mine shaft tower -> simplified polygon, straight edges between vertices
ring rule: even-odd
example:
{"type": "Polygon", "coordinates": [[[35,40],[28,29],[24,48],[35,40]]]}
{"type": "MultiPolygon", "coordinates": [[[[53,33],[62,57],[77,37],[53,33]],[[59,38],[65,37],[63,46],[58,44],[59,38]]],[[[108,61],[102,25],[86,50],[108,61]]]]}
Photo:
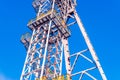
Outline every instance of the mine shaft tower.
{"type": "Polygon", "coordinates": [[[107,80],[103,70],[101,66],[95,51],[90,41],[82,23],[75,9],[76,5],[76,0],[34,0],[32,4],[36,12],[36,18],[33,19],[29,21],[28,26],[32,31],[32,35],[28,33],[24,34],[21,39],[21,41],[25,46],[27,51],[26,58],[20,80],[76,80],[107,80]],[[75,53],[70,53],[68,41],[69,39],[72,35],[70,31],[69,27],[75,27],[76,25],[79,27],[81,35],[82,35],[81,40],[83,39],[84,43],[82,44],[86,45],[86,48],[82,49],[79,52],[75,53]],[[83,64],[85,64],[85,65],[82,69],[83,64]],[[79,60],[82,59],[82,61],[79,60]]]}

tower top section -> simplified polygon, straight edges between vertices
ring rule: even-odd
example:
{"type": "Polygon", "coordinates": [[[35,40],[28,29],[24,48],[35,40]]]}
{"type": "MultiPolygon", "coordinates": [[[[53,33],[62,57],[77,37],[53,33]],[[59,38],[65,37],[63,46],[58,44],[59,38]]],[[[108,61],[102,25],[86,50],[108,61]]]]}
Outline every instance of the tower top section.
{"type": "Polygon", "coordinates": [[[52,21],[54,25],[54,26],[51,27],[57,27],[60,32],[66,37],[70,36],[70,31],[68,29],[68,25],[66,23],[68,22],[66,22],[69,16],[74,12],[75,2],[72,0],[34,0],[32,3],[32,4],[34,8],[37,13],[37,16],[33,19],[30,20],[28,24],[28,27],[33,30],[33,29],[37,29],[38,27],[43,26],[51,20],[52,20],[52,21]]]}
{"type": "Polygon", "coordinates": [[[69,13],[73,12],[74,8],[76,4],[76,0],[33,0],[32,5],[34,8],[36,12],[36,13],[40,14],[38,16],[41,14],[47,13],[48,11],[52,9],[52,4],[55,3],[55,5],[54,10],[55,10],[62,15],[65,20],[65,17],[67,17],[69,13]]]}

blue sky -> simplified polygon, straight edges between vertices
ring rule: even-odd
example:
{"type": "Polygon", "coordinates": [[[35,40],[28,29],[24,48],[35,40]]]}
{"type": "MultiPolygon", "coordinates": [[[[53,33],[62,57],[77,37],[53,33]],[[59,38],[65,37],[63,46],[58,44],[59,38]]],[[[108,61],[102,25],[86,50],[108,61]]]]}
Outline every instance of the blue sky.
{"type": "MultiPolygon", "coordinates": [[[[118,0],[77,0],[78,4],[77,9],[78,13],[80,16],[84,25],[93,45],[94,46],[101,63],[108,79],[109,80],[120,80],[120,1],[118,0]]],[[[35,13],[34,10],[31,5],[32,0],[0,0],[0,80],[19,80],[20,75],[22,70],[26,54],[26,51],[23,45],[21,44],[20,39],[21,35],[26,32],[30,32],[30,30],[26,27],[27,23],[31,18],[35,17],[35,13]]],[[[79,32],[74,31],[71,33],[75,34],[79,34],[79,32]]]]}

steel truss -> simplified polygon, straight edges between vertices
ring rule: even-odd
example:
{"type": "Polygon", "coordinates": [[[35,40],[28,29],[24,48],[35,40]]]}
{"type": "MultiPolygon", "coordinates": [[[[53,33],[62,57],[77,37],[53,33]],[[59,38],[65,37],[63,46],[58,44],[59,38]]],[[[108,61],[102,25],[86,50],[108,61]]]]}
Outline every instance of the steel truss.
{"type": "Polygon", "coordinates": [[[27,54],[23,69],[20,79],[21,80],[64,80],[64,78],[55,78],[60,76],[63,76],[62,71],[65,71],[65,70],[62,70],[63,66],[65,66],[66,67],[66,76],[67,80],[75,79],[79,80],[83,80],[83,79],[87,80],[91,79],[96,80],[107,80],[107,79],[101,66],[95,51],[89,39],[82,23],[75,9],[76,3],[76,1],[74,0],[34,0],[32,5],[37,13],[37,17],[36,18],[31,20],[28,24],[28,26],[33,32],[31,37],[30,40],[25,40],[27,39],[23,38],[21,40],[24,44],[29,43],[29,46],[27,50],[27,54]],[[70,32],[68,28],[68,27],[73,26],[75,25],[73,24],[78,24],[79,27],[82,34],[87,47],[79,52],[71,54],[69,50],[69,47],[68,40],[70,36],[70,32]],[[80,57],[84,58],[84,59],[89,62],[94,66],[90,66],[86,65],[86,67],[87,68],[79,70],[74,68],[80,68],[82,64],[79,62],[78,61],[80,57]],[[91,74],[92,71],[96,70],[100,73],[101,79],[96,76],[95,74],[91,74]],[[90,78],[89,79],[85,79],[84,75],[88,75],[86,76],[90,78]],[[88,58],[90,57],[85,55],[89,54],[93,58],[88,58]],[[79,75],[78,79],[73,77],[77,76],[78,75],[79,75]],[[65,65],[63,65],[63,63],[65,60],[65,65]],[[74,58],[74,59],[71,58],[75,57],[74,58]],[[64,55],[64,59],[63,57],[64,55]]]}

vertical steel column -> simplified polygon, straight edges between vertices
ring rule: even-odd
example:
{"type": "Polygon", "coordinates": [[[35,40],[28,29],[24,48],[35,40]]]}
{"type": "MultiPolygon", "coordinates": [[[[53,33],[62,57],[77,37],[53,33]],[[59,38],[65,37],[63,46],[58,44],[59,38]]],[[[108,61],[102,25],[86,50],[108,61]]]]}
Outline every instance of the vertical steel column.
{"type": "Polygon", "coordinates": [[[62,73],[62,64],[63,60],[62,62],[63,56],[63,45],[62,43],[61,50],[62,50],[60,60],[61,60],[60,67],[60,77],[62,73]]]}
{"type": "Polygon", "coordinates": [[[27,54],[23,68],[22,73],[20,79],[21,80],[23,80],[23,76],[26,65],[27,60],[29,56],[31,46],[34,34],[35,34],[35,30],[34,28],[33,32],[30,42],[28,49],[27,54]]]}
{"type": "Polygon", "coordinates": [[[67,79],[70,80],[71,80],[71,76],[70,78],[71,74],[71,69],[70,60],[70,56],[68,44],[68,40],[66,39],[62,39],[62,42],[64,46],[64,51],[65,61],[67,73],[67,79]]]}
{"type": "MultiPolygon", "coordinates": [[[[40,46],[43,47],[45,42],[45,41],[46,40],[42,39],[40,46]]],[[[44,49],[40,49],[39,54],[39,59],[42,55],[41,54],[43,50],[44,49]]],[[[46,35],[46,31],[44,29],[42,37],[44,38],[46,35]]],[[[38,61],[37,69],[39,69],[40,65],[40,58],[38,61]]],[[[37,72],[36,75],[37,78],[41,77],[39,76],[40,74],[40,72],[37,72]]],[[[41,31],[39,30],[40,28],[39,26],[38,30],[41,31]]]]}
{"type": "Polygon", "coordinates": [[[48,30],[46,43],[45,46],[45,50],[43,58],[43,64],[42,65],[40,78],[42,78],[44,70],[44,67],[46,59],[47,50],[48,44],[49,35],[51,26],[52,21],[50,21],[48,30]]]}
{"type": "MultiPolygon", "coordinates": [[[[40,78],[42,78],[44,69],[44,67],[46,59],[47,50],[49,37],[51,25],[52,25],[52,19],[49,24],[48,32],[47,37],[45,48],[45,50],[43,58],[43,64],[42,65],[40,78]]],[[[53,11],[55,3],[55,0],[53,0],[52,9],[52,13],[53,11]]]]}

